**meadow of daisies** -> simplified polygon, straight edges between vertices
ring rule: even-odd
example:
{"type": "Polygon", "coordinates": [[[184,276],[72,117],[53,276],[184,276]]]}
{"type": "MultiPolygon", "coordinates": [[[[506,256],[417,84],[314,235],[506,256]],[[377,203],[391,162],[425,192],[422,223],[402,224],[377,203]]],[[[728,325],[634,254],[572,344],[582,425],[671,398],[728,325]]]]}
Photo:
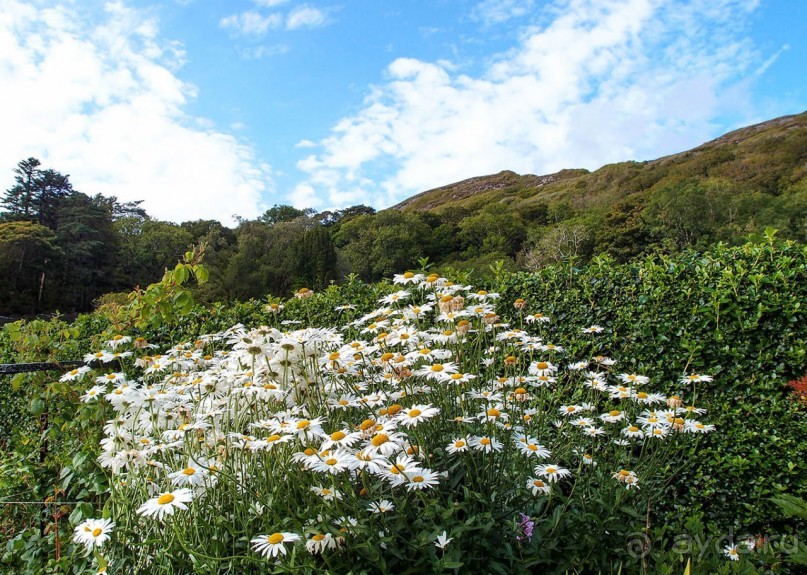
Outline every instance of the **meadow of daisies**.
{"type": "MultiPolygon", "coordinates": [[[[131,360],[138,372],[113,371],[96,377],[81,400],[108,402],[112,416],[105,426],[99,463],[112,474],[108,518],[88,518],[76,527],[74,539],[96,554],[100,564],[124,564],[142,573],[184,565],[196,572],[218,570],[222,562],[238,570],[296,572],[306,568],[344,570],[356,561],[404,572],[403,564],[421,563],[417,569],[482,568],[504,545],[512,564],[501,558],[508,571],[533,563],[529,550],[538,524],[591,496],[607,497],[616,505],[646,500],[639,492],[665,481],[679,444],[715,430],[697,404],[697,393],[707,393],[712,376],[696,373],[682,374],[686,398],[655,392],[649,374],[619,373],[615,358],[599,355],[568,357],[563,346],[541,336],[548,315],[519,313],[517,322],[502,323],[497,311],[499,294],[408,271],[392,280],[400,289],[378,300],[379,307],[342,326],[298,329],[237,326],[162,350],[120,333],[84,360],[96,367],[131,360]],[[497,524],[495,530],[480,529],[478,511],[497,524]],[[478,545],[481,536],[494,545],[478,545]]],[[[581,327],[580,338],[591,338],[593,351],[602,326],[581,327]]],[[[63,381],[88,377],[90,367],[65,373],[63,381]]],[[[526,303],[518,299],[510,305],[520,312],[526,303]]],[[[727,557],[738,551],[726,546],[727,557]]]]}
{"type": "MultiPolygon", "coordinates": [[[[347,301],[333,307],[330,325],[316,325],[306,310],[319,296],[304,288],[285,304],[296,308],[299,319],[288,319],[282,301],[262,305],[264,323],[229,325],[162,346],[133,331],[110,329],[84,357],[87,366],[64,372],[57,384],[76,391],[77,409],[99,421],[90,451],[106,483],[94,493],[95,504],[72,508],[67,541],[57,542],[68,553],[67,572],[106,573],[728,573],[789,572],[784,556],[799,552],[797,537],[777,539],[732,531],[704,533],[700,515],[686,512],[687,496],[675,501],[675,482],[689,483],[694,494],[708,484],[688,479],[706,441],[727,432],[710,418],[709,399],[726,383],[707,366],[694,366],[692,356],[664,358],[667,370],[663,376],[610,352],[621,335],[605,324],[566,325],[559,340],[558,317],[537,310],[540,302],[449,280],[437,274],[407,272],[394,276],[367,310],[347,301]],[[659,550],[658,541],[666,536],[669,546],[659,550]]],[[[26,549],[18,538],[8,542],[6,552],[26,549]]]]}

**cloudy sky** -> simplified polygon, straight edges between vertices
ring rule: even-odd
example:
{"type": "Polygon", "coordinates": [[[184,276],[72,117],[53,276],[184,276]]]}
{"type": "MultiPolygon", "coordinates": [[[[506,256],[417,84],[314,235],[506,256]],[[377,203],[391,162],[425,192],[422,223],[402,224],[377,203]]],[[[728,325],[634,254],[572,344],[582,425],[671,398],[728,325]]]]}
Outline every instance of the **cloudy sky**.
{"type": "Polygon", "coordinates": [[[0,191],[12,186],[15,164],[30,156],[69,176],[78,191],[143,201],[150,215],[175,222],[208,217],[232,224],[232,216],[255,217],[276,203],[328,210],[363,203],[382,209],[425,189],[506,169],[543,175],[564,168],[597,168],[609,162],[650,159],[690,148],[737,127],[807,109],[807,2],[786,0],[273,0],[0,0],[0,191]]]}

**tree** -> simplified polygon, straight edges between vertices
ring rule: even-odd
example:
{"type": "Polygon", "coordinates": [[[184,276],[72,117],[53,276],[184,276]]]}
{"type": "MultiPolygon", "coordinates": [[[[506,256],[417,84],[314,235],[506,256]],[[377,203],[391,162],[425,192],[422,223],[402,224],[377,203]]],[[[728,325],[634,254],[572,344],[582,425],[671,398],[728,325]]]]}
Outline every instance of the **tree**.
{"type": "Polygon", "coordinates": [[[257,219],[262,222],[271,225],[283,222],[290,222],[301,217],[310,217],[316,214],[315,210],[308,208],[301,210],[288,205],[275,205],[257,219]]]}
{"type": "Polygon", "coordinates": [[[304,232],[297,248],[297,256],[295,282],[300,285],[296,287],[306,287],[316,290],[320,290],[327,286],[331,280],[336,279],[337,267],[337,256],[333,243],[327,230],[323,226],[319,225],[304,232]]]}
{"type": "Polygon", "coordinates": [[[60,255],[55,235],[50,229],[35,222],[24,221],[0,222],[0,277],[6,278],[8,289],[0,290],[0,314],[38,311],[45,279],[50,262],[60,255]]]}
{"type": "Polygon", "coordinates": [[[28,220],[35,221],[50,228],[55,230],[60,203],[74,192],[68,176],[50,169],[44,170],[39,169],[40,163],[35,157],[19,162],[14,171],[16,184],[6,192],[3,200],[4,212],[2,220],[28,220]]]}
{"type": "Polygon", "coordinates": [[[17,167],[13,169],[16,184],[5,193],[2,203],[4,211],[2,217],[6,220],[14,220],[29,219],[33,211],[33,204],[37,178],[40,172],[39,167],[41,162],[33,157],[18,163],[17,167]]]}

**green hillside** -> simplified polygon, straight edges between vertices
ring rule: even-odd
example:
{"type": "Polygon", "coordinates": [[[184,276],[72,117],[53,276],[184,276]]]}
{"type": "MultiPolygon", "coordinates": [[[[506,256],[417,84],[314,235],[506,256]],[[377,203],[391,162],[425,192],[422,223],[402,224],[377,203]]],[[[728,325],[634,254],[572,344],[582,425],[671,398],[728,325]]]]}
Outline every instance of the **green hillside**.
{"type": "Polygon", "coordinates": [[[640,162],[630,161],[607,165],[593,172],[583,169],[567,169],[543,176],[519,175],[509,170],[493,175],[472,178],[424,192],[407,199],[393,208],[405,211],[427,211],[439,214],[451,208],[461,208],[475,212],[494,202],[505,204],[528,219],[537,206],[567,202],[575,211],[594,210],[618,213],[625,210],[619,206],[645,202],[684,181],[695,181],[714,188],[725,186],[734,195],[766,194],[771,197],[785,195],[804,201],[807,151],[807,113],[778,118],[731,132],[691,150],[650,161],[640,162]]]}

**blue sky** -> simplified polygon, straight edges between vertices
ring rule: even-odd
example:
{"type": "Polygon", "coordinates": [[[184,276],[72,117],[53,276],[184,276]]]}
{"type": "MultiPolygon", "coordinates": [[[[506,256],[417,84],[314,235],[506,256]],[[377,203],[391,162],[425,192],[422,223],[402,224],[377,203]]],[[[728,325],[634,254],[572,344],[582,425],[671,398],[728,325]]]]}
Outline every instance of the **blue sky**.
{"type": "Polygon", "coordinates": [[[150,215],[173,221],[211,217],[232,224],[232,216],[255,217],[276,203],[327,210],[362,203],[382,209],[429,188],[506,169],[538,175],[576,166],[594,169],[611,162],[650,159],[690,148],[742,125],[806,110],[807,3],[787,0],[341,0],[118,0],[0,0],[0,179],[3,190],[12,184],[12,169],[22,158],[37,157],[47,166],[69,174],[77,190],[116,196],[123,200],[143,200],[150,215]]]}

